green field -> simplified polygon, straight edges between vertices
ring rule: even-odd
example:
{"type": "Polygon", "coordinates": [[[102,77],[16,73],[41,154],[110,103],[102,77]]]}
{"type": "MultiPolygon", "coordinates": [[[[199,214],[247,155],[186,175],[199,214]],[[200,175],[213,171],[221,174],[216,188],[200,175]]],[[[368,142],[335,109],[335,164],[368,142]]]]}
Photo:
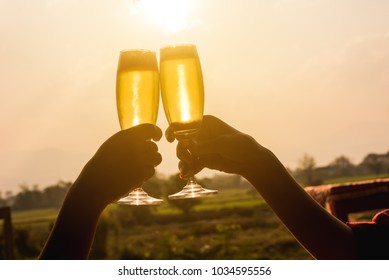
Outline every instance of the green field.
{"type": "Polygon", "coordinates": [[[56,218],[58,214],[58,209],[54,209],[50,208],[51,209],[41,209],[35,210],[21,211],[13,212],[12,215],[12,219],[14,226],[22,225],[27,224],[44,224],[48,225],[53,222],[56,218]]]}
{"type": "MultiPolygon", "coordinates": [[[[96,234],[91,256],[95,259],[313,259],[300,245],[278,219],[264,201],[252,187],[222,189],[217,196],[202,199],[200,204],[196,205],[188,215],[171,205],[166,201],[161,206],[120,206],[113,204],[108,206],[101,217],[96,234]]],[[[27,211],[13,212],[12,217],[14,232],[16,258],[21,259],[33,259],[37,257],[58,214],[58,209],[43,209],[27,211]]],[[[375,179],[371,177],[359,177],[357,178],[341,178],[335,181],[327,181],[326,184],[375,179]]]]}
{"type": "MultiPolygon", "coordinates": [[[[249,188],[220,190],[217,196],[202,199],[200,204],[195,206],[190,215],[186,216],[178,209],[166,202],[162,205],[143,208],[141,207],[110,205],[104,212],[98,226],[92,251],[91,258],[102,259],[311,259],[310,255],[299,245],[264,202],[260,196],[249,188]]],[[[38,210],[14,212],[12,216],[14,231],[16,258],[21,259],[33,259],[37,257],[58,214],[58,209],[44,209],[38,210]]]]}
{"type": "Polygon", "coordinates": [[[362,176],[346,177],[338,178],[324,181],[323,185],[324,184],[338,184],[354,182],[370,180],[384,178],[389,178],[389,174],[383,174],[379,175],[370,175],[362,176]]]}

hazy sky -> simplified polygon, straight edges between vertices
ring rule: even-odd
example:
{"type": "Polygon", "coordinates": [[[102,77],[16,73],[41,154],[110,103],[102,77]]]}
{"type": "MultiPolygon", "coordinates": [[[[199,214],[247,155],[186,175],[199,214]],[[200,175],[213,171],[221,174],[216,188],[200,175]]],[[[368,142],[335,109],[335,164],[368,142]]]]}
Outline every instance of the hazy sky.
{"type": "MultiPolygon", "coordinates": [[[[277,1],[259,0],[153,0],[126,1],[66,0],[0,0],[0,193],[10,189],[17,191],[20,184],[38,184],[43,187],[56,182],[60,179],[74,181],[83,166],[104,140],[120,129],[116,113],[115,89],[116,71],[119,51],[123,49],[148,48],[157,51],[163,46],[180,42],[191,42],[197,45],[202,65],[205,84],[205,113],[216,115],[237,128],[253,136],[263,145],[271,149],[287,167],[295,168],[303,154],[307,153],[314,157],[318,165],[325,165],[340,155],[348,156],[354,163],[359,163],[368,152],[385,153],[389,150],[389,1],[329,0],[281,0],[277,1]]],[[[164,161],[156,170],[161,173],[170,174],[178,170],[174,146],[163,139],[159,144],[164,161]]],[[[168,126],[161,106],[158,124],[164,131],[168,126]]]]}

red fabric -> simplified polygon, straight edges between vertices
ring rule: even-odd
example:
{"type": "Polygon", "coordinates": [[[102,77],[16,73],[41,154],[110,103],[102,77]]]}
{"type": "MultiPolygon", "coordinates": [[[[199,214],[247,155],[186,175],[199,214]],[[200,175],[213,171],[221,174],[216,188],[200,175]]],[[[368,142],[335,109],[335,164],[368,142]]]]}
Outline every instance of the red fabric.
{"type": "Polygon", "coordinates": [[[366,260],[369,259],[384,259],[389,260],[389,208],[376,214],[373,218],[371,222],[347,222],[348,226],[350,226],[353,231],[355,239],[357,254],[357,258],[366,260]]]}

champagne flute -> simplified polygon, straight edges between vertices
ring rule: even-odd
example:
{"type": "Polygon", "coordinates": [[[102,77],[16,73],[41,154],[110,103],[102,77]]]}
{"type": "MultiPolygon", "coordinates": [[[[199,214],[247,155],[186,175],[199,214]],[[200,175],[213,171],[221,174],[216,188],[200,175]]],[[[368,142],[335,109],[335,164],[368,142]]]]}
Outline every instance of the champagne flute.
{"type": "MultiPolygon", "coordinates": [[[[122,130],[144,123],[156,124],[157,114],[158,116],[159,92],[158,67],[155,52],[147,50],[126,50],[120,52],[117,74],[116,87],[116,93],[117,109],[120,125],[122,130]]],[[[137,205],[154,205],[162,203],[163,200],[154,198],[150,196],[140,187],[135,189],[126,196],[118,200],[116,204],[137,205]]]]}
{"type": "MultiPolygon", "coordinates": [[[[178,141],[188,145],[198,132],[200,128],[203,116],[204,104],[204,91],[203,80],[200,62],[197,51],[196,46],[191,44],[182,44],[180,45],[168,46],[160,49],[160,78],[162,98],[165,113],[168,121],[178,141]]],[[[171,199],[178,199],[202,197],[216,194],[218,190],[212,190],[204,189],[201,185],[197,184],[193,176],[188,179],[187,185],[180,192],[167,196],[171,199]]]]}

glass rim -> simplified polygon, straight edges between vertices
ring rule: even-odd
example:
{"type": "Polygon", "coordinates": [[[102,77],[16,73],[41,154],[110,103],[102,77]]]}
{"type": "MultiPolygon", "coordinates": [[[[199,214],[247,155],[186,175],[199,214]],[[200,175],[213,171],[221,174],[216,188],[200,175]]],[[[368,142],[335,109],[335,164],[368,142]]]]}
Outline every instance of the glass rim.
{"type": "Polygon", "coordinates": [[[197,46],[194,44],[186,43],[182,43],[184,44],[178,44],[170,45],[160,48],[160,53],[159,51],[160,56],[160,60],[171,59],[179,58],[184,57],[194,57],[198,58],[197,46]]]}
{"type": "Polygon", "coordinates": [[[155,54],[157,53],[153,50],[147,49],[122,49],[124,50],[120,50],[120,54],[124,53],[128,53],[132,52],[137,53],[146,53],[155,54]]]}
{"type": "Polygon", "coordinates": [[[174,48],[193,48],[197,49],[197,48],[196,44],[190,43],[179,43],[175,44],[167,45],[165,46],[160,48],[160,52],[162,50],[174,48]]]}
{"type": "Polygon", "coordinates": [[[119,72],[123,71],[136,70],[153,70],[157,71],[158,69],[157,56],[155,51],[144,49],[129,49],[120,51],[119,57],[119,61],[117,71],[119,72]]]}

